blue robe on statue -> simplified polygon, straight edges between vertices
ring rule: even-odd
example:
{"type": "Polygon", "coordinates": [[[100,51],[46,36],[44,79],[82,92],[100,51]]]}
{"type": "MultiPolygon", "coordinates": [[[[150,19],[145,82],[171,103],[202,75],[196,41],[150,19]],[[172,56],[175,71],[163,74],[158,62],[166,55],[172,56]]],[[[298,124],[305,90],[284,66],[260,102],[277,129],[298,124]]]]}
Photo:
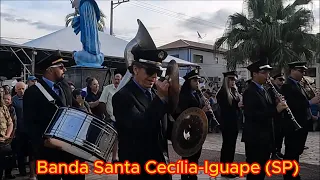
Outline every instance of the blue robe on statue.
{"type": "Polygon", "coordinates": [[[83,46],[83,50],[74,53],[74,58],[77,66],[88,67],[101,67],[104,60],[104,55],[100,51],[100,44],[98,36],[98,27],[97,23],[100,19],[100,11],[97,4],[94,0],[80,0],[79,11],[80,16],[75,17],[72,22],[72,26],[76,35],[81,31],[81,41],[83,46]]]}

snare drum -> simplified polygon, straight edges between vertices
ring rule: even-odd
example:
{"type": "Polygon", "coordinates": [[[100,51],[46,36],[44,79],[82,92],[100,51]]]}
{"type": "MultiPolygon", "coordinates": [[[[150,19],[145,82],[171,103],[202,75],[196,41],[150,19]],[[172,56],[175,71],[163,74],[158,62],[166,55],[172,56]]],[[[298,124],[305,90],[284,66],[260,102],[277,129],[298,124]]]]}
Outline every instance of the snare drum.
{"type": "Polygon", "coordinates": [[[56,112],[54,116],[46,130],[44,134],[44,138],[52,138],[52,144],[59,147],[64,151],[90,162],[94,162],[96,160],[100,160],[107,161],[112,151],[115,141],[117,137],[117,133],[115,129],[109,124],[83,111],[74,108],[66,107],[60,107],[56,112]]]}

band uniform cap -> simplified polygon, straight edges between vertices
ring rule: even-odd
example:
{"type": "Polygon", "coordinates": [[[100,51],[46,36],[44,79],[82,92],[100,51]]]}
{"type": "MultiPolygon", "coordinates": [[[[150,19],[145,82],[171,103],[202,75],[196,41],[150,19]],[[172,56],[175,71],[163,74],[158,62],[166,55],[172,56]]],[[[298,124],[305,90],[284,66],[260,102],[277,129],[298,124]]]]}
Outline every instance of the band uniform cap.
{"type": "Polygon", "coordinates": [[[247,69],[251,72],[258,72],[262,70],[271,70],[273,69],[270,65],[265,62],[267,61],[260,61],[262,60],[254,62],[247,67],[247,69]]]}
{"type": "Polygon", "coordinates": [[[230,71],[226,72],[223,72],[224,77],[230,77],[230,76],[234,77],[238,77],[237,71],[230,71]]]}
{"type": "Polygon", "coordinates": [[[289,68],[292,69],[309,69],[306,67],[307,63],[308,62],[302,61],[298,61],[294,62],[288,63],[289,68]]]}
{"type": "Polygon", "coordinates": [[[168,55],[166,51],[160,50],[146,50],[141,49],[137,50],[133,50],[132,53],[134,56],[134,61],[141,63],[148,66],[155,67],[161,69],[162,63],[162,61],[166,59],[168,55]]]}
{"type": "Polygon", "coordinates": [[[199,76],[199,72],[198,69],[195,69],[189,72],[183,77],[185,80],[194,79],[194,78],[198,79],[202,78],[199,76]]]}
{"type": "Polygon", "coordinates": [[[281,77],[283,78],[284,74],[285,73],[279,73],[277,74],[276,74],[271,78],[275,79],[281,77]]]}
{"type": "Polygon", "coordinates": [[[29,76],[27,79],[27,81],[33,81],[38,79],[34,76],[29,76]]]}
{"type": "Polygon", "coordinates": [[[60,52],[58,50],[57,52],[48,57],[47,59],[37,64],[38,70],[43,71],[44,71],[48,68],[55,65],[59,65],[63,63],[67,63],[68,61],[63,59],[60,52]]]}

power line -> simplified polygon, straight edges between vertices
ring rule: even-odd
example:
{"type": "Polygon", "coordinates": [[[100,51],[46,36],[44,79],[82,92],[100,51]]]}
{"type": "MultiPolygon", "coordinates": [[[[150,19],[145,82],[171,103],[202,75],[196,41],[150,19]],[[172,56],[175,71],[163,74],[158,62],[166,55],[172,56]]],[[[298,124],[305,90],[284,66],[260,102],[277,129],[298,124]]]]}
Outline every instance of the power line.
{"type": "Polygon", "coordinates": [[[165,12],[169,10],[163,11],[165,10],[159,10],[159,9],[144,5],[136,3],[131,3],[127,3],[133,6],[139,7],[147,10],[162,14],[175,18],[182,21],[187,21],[193,23],[199,24],[200,25],[207,26],[215,28],[221,28],[208,21],[202,20],[194,17],[192,18],[186,19],[181,16],[183,16],[192,17],[190,16],[189,16],[175,12],[176,13],[165,12]],[[197,20],[192,20],[195,19],[197,20]]]}
{"type": "MultiPolygon", "coordinates": [[[[155,5],[144,2],[143,2],[144,4],[155,7],[160,9],[164,9],[163,10],[171,12],[176,14],[185,16],[191,18],[189,19],[194,19],[200,21],[210,24],[214,26],[218,26],[218,25],[212,22],[202,19],[191,16],[188,16],[188,15],[177,12],[164,8],[160,6],[155,5]]],[[[141,2],[140,0],[139,2],[141,2]]]]}
{"type": "MultiPolygon", "coordinates": [[[[129,41],[133,39],[132,38],[135,36],[126,35],[122,34],[124,35],[115,35],[115,37],[125,40],[129,41]]],[[[151,38],[153,39],[153,41],[161,43],[161,44],[171,42],[172,40],[167,39],[169,40],[155,38],[151,38]]]]}

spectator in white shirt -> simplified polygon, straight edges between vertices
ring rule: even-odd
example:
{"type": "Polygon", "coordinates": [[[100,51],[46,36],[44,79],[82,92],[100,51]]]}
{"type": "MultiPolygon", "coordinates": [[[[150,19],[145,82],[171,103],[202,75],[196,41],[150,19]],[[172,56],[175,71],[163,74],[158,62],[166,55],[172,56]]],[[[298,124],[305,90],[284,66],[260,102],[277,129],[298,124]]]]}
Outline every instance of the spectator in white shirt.
{"type": "MultiPolygon", "coordinates": [[[[115,129],[114,123],[115,125],[115,117],[113,116],[112,97],[115,93],[118,86],[122,78],[122,76],[121,74],[117,74],[114,76],[113,83],[104,87],[103,91],[100,97],[99,102],[105,104],[107,116],[109,116],[109,121],[113,126],[115,129]]],[[[117,148],[118,150],[117,142],[116,142],[113,149],[112,160],[112,162],[116,162],[117,160],[117,148]]]]}
{"type": "Polygon", "coordinates": [[[99,100],[100,102],[105,103],[106,107],[106,111],[112,121],[115,122],[115,117],[113,115],[112,98],[112,97],[115,93],[118,86],[122,78],[122,76],[121,74],[117,74],[114,76],[113,83],[109,85],[105,86],[99,100]]]}

